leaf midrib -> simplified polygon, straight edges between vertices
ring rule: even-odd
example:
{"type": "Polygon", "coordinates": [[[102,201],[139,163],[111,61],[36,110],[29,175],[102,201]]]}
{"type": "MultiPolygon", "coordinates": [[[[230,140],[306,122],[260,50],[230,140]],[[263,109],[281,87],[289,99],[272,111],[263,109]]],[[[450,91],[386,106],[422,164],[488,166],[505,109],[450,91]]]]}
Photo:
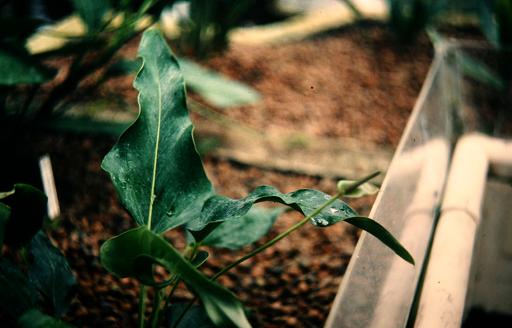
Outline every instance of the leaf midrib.
{"type": "Polygon", "coordinates": [[[161,118],[162,108],[162,101],[161,84],[159,83],[160,79],[160,73],[157,66],[156,75],[156,83],[158,87],[158,113],[157,126],[155,147],[154,154],[154,158],[153,167],[151,188],[149,208],[148,215],[148,221],[147,225],[149,230],[151,230],[152,219],[153,205],[155,197],[156,176],[157,168],[158,156],[160,137],[161,118]]]}

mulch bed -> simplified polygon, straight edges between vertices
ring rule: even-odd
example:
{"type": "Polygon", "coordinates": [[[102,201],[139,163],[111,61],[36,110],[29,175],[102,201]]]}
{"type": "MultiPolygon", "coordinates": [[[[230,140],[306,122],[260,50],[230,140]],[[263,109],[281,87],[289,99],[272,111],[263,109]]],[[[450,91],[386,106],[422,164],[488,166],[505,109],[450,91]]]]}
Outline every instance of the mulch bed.
{"type": "MultiPolygon", "coordinates": [[[[379,145],[396,146],[426,74],[432,57],[430,45],[424,36],[411,46],[396,45],[391,34],[380,26],[350,27],[297,43],[274,46],[246,47],[235,45],[225,52],[204,60],[204,64],[255,87],[264,96],[261,103],[225,111],[226,115],[256,129],[270,132],[279,130],[298,131],[315,136],[348,137],[379,145]]],[[[132,327],[136,323],[138,285],[134,280],[113,278],[101,266],[98,255],[101,242],[133,225],[132,220],[119,203],[114,189],[107,176],[100,168],[100,161],[116,140],[103,137],[50,133],[37,136],[36,149],[50,153],[53,161],[59,195],[63,212],[61,226],[50,234],[64,252],[79,281],[78,294],[65,320],[78,327],[132,327]]],[[[250,311],[249,318],[255,327],[321,327],[325,321],[360,232],[346,224],[339,224],[325,229],[308,226],[225,275],[219,281],[238,295],[250,311]]],[[[204,159],[207,172],[219,193],[233,197],[242,197],[258,185],[271,184],[285,192],[301,188],[316,188],[328,193],[334,193],[336,180],[264,170],[214,158],[207,155],[204,159]]],[[[128,104],[136,106],[136,93],[131,88],[131,80],[115,80],[101,89],[96,97],[122,94],[128,104]]],[[[212,250],[210,259],[204,270],[210,275],[253,248],[249,247],[237,252],[212,250]]],[[[277,223],[269,237],[275,236],[300,218],[295,214],[285,214],[277,223]]],[[[374,197],[349,202],[362,215],[368,215],[374,197]]],[[[172,231],[167,236],[179,247],[185,245],[180,231],[172,231]]],[[[176,294],[180,301],[191,297],[183,289],[176,294]]],[[[137,42],[125,49],[128,56],[134,54],[137,42]]],[[[194,121],[205,120],[194,114],[194,121]]]]}

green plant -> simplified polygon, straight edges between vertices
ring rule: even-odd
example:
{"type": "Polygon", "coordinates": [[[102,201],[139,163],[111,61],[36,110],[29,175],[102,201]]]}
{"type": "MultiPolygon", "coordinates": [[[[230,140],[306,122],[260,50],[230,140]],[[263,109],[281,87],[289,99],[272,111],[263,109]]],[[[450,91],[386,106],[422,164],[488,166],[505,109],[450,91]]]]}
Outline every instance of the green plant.
{"type": "Polygon", "coordinates": [[[4,121],[15,119],[22,117],[46,119],[53,115],[63,113],[68,107],[68,102],[78,86],[87,78],[94,77],[97,83],[91,83],[94,88],[98,83],[105,80],[102,74],[94,75],[99,70],[108,65],[119,49],[128,41],[135,37],[141,30],[138,24],[142,18],[148,17],[154,20],[166,4],[172,4],[172,0],[117,1],[99,0],[91,1],[73,0],[71,9],[81,18],[86,28],[86,33],[81,36],[60,35],[67,41],[62,47],[34,54],[26,49],[27,39],[47,24],[46,20],[26,16],[25,12],[13,9],[9,6],[17,8],[15,2],[3,1],[0,5],[0,46],[0,113],[4,121]],[[57,58],[70,58],[69,69],[62,78],[55,79],[55,70],[48,65],[49,61],[57,58]]]}
{"type": "Polygon", "coordinates": [[[65,258],[41,229],[46,212],[47,197],[39,190],[29,185],[21,184],[16,184],[11,191],[0,193],[0,255],[0,309],[21,327],[66,327],[61,321],[42,312],[40,306],[50,311],[54,316],[59,317],[65,314],[74,295],[76,283],[65,258]]]}
{"type": "Polygon", "coordinates": [[[413,263],[412,257],[393,236],[375,221],[357,215],[340,197],[365,192],[361,187],[376,174],[355,182],[340,184],[338,193],[332,197],[316,190],[303,189],[285,194],[270,186],[259,186],[246,197],[236,200],[216,194],[204,171],[201,161],[196,151],[192,133],[193,127],[188,117],[184,84],[177,62],[158,31],[151,28],[143,34],[138,54],[143,63],[133,84],[138,91],[140,111],[137,119],[125,132],[103,160],[102,167],[110,176],[122,202],[138,226],[110,239],[103,244],[100,251],[101,261],[105,268],[116,276],[137,278],[141,283],[140,296],[140,327],[157,326],[166,313],[169,317],[172,327],[184,327],[185,323],[195,326],[201,324],[225,327],[250,327],[242,305],[235,295],[217,283],[216,279],[240,263],[264,250],[309,222],[318,227],[326,227],[344,220],[371,233],[408,262],[413,263]],[[199,248],[205,246],[237,248],[251,243],[265,235],[279,213],[274,211],[263,217],[256,212],[249,212],[254,204],[265,201],[278,202],[303,214],[304,218],[284,232],[221,270],[211,277],[205,276],[199,269],[209,255],[199,248]],[[201,301],[202,307],[170,303],[173,293],[180,282],[184,282],[188,289],[201,301]],[[183,228],[189,237],[189,245],[179,252],[163,235],[167,230],[183,228]],[[152,314],[147,322],[145,316],[147,287],[154,288],[152,314]],[[155,278],[155,267],[163,267],[169,273],[163,281],[155,278]]]}
{"type": "MultiPolygon", "coordinates": [[[[26,178],[27,168],[35,159],[29,146],[34,124],[44,124],[67,111],[77,98],[93,90],[101,83],[107,80],[108,67],[116,64],[113,59],[115,55],[122,46],[141,32],[140,22],[142,18],[149,18],[153,20],[157,17],[165,4],[172,3],[172,0],[146,0],[142,1],[120,0],[113,1],[107,0],[71,0],[54,3],[53,7],[70,7],[68,11],[64,11],[61,16],[72,13],[80,17],[85,27],[84,35],[68,35],[66,31],[59,32],[47,28],[46,24],[54,22],[44,19],[31,17],[25,8],[30,5],[28,0],[0,1],[0,144],[5,154],[9,154],[0,163],[0,188],[6,188],[17,182],[34,183],[26,178]],[[27,47],[28,39],[36,33],[43,34],[59,33],[59,37],[66,41],[61,47],[32,54],[27,47]],[[60,66],[57,73],[56,66],[60,66]]],[[[52,2],[46,2],[42,7],[50,6],[52,2]]]]}
{"type": "Polygon", "coordinates": [[[219,0],[215,1],[203,0],[189,0],[189,18],[181,20],[181,26],[182,32],[181,39],[183,48],[193,52],[194,55],[202,57],[212,52],[223,50],[228,44],[228,32],[248,19],[255,20],[273,20],[281,18],[280,15],[275,13],[275,0],[219,0]]]}
{"type": "Polygon", "coordinates": [[[399,38],[408,41],[417,36],[417,34],[427,27],[432,28],[436,28],[442,26],[450,20],[453,15],[464,15],[478,18],[480,24],[480,28],[490,42],[496,47],[502,49],[510,48],[512,45],[512,0],[473,0],[469,1],[425,0],[388,0],[389,16],[389,22],[391,26],[396,32],[399,38]]]}

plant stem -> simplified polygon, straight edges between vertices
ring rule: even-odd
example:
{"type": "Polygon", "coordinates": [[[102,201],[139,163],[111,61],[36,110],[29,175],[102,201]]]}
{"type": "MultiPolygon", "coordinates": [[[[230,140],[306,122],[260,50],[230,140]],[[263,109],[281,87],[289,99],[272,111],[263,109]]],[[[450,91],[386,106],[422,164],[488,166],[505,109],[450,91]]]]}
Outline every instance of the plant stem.
{"type": "MultiPolygon", "coordinates": [[[[277,242],[286,237],[294,231],[306,224],[310,220],[317,215],[321,213],[322,210],[329,206],[339,198],[343,197],[344,194],[351,192],[381,173],[377,171],[369,175],[352,183],[346,190],[341,190],[335,195],[330,198],[313,212],[291,227],[271,240],[227,266],[213,276],[212,276],[211,280],[215,280],[225,273],[246,260],[254,256],[277,243],[277,242]]],[[[173,328],[176,328],[185,315],[192,306],[198,297],[196,295],[189,303],[185,309],[182,312],[173,328]]]]}
{"type": "Polygon", "coordinates": [[[156,289],[153,301],[153,307],[150,322],[151,327],[154,328],[158,327],[161,307],[160,308],[160,304],[162,299],[162,290],[160,289],[156,289]]]}
{"type": "Polygon", "coordinates": [[[333,196],[314,211],[310,214],[294,225],[289,228],[285,231],[259,247],[224,268],[213,276],[212,276],[211,280],[215,280],[222,275],[241,263],[254,256],[277,243],[277,242],[286,237],[291,233],[306,224],[310,220],[317,215],[321,213],[322,210],[329,206],[344,194],[342,192],[338,192],[337,194],[333,196]]]}
{"type": "Polygon", "coordinates": [[[289,235],[291,233],[301,227],[305,224],[311,219],[320,213],[324,209],[329,206],[335,201],[340,198],[345,194],[353,191],[363,184],[369,181],[381,173],[377,171],[361,179],[354,182],[345,190],[340,190],[337,194],[333,196],[314,211],[299,222],[289,228],[285,231],[263,245],[257,248],[221,270],[210,279],[215,280],[219,277],[239,264],[263,251],[289,235]]]}
{"type": "Polygon", "coordinates": [[[145,324],[145,313],[146,303],[145,305],[146,299],[146,286],[142,284],[141,284],[140,288],[139,297],[139,328],[144,328],[145,324]]]}
{"type": "MultiPolygon", "coordinates": [[[[291,227],[271,240],[227,266],[213,276],[212,275],[211,280],[215,280],[225,273],[246,260],[254,256],[268,248],[287,236],[294,231],[301,227],[305,224],[312,218],[320,213],[324,209],[335,201],[344,194],[342,192],[338,192],[337,194],[333,196],[313,212],[291,227]]],[[[179,324],[185,315],[190,309],[198,297],[196,295],[188,304],[186,308],[183,310],[175,324],[172,328],[176,328],[179,324]]]]}
{"type": "MultiPolygon", "coordinates": [[[[180,276],[178,275],[174,276],[175,281],[170,291],[165,300],[164,307],[162,308],[166,309],[170,303],[170,300],[178,286],[181,280],[180,276]]],[[[196,255],[198,250],[200,246],[200,243],[194,243],[192,248],[187,247],[184,253],[184,256],[190,260],[188,261],[192,261],[196,255]]],[[[190,304],[182,313],[179,318],[177,322],[178,325],[184,315],[188,310],[191,306],[190,304]]],[[[195,300],[195,297],[192,302],[192,305],[195,300]]]]}
{"type": "Polygon", "coordinates": [[[360,186],[371,180],[380,174],[380,171],[375,171],[375,172],[371,174],[356,181],[355,181],[351,184],[344,190],[343,194],[347,194],[352,192],[358,188],[360,186]]]}

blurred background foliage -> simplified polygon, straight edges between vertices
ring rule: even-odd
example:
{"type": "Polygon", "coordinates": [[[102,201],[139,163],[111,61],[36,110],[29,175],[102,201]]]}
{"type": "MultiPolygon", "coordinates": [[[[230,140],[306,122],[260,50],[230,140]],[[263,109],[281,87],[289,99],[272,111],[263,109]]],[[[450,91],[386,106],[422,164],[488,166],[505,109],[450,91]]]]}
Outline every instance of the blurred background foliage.
{"type": "MultiPolygon", "coordinates": [[[[0,113],[3,119],[12,115],[45,118],[64,112],[67,107],[64,100],[79,86],[80,82],[106,65],[117,65],[111,61],[120,48],[152,23],[158,22],[163,10],[175,9],[185,11],[179,20],[180,36],[173,44],[184,53],[200,57],[225,48],[228,43],[228,33],[232,28],[245,24],[266,24],[286,17],[276,9],[277,0],[193,0],[185,1],[163,0],[68,0],[64,1],[50,0],[2,0],[0,5],[0,113]],[[57,48],[34,52],[27,48],[28,41],[36,33],[44,33],[46,27],[72,15],[80,17],[85,30],[78,34],[60,35],[67,41],[57,48]],[[46,64],[50,61],[62,57],[71,58],[71,63],[64,77],[46,64]],[[46,83],[44,90],[39,87],[46,83]]],[[[501,49],[508,49],[512,44],[512,0],[472,0],[468,1],[426,0],[388,0],[389,24],[401,41],[410,41],[426,27],[439,26],[457,17],[467,16],[478,19],[480,28],[490,42],[501,49]]],[[[344,0],[357,14],[357,5],[352,1],[344,0]]],[[[112,69],[104,71],[109,74],[119,68],[119,64],[112,69]]],[[[106,81],[104,76],[96,78],[98,83],[106,81]]]]}

